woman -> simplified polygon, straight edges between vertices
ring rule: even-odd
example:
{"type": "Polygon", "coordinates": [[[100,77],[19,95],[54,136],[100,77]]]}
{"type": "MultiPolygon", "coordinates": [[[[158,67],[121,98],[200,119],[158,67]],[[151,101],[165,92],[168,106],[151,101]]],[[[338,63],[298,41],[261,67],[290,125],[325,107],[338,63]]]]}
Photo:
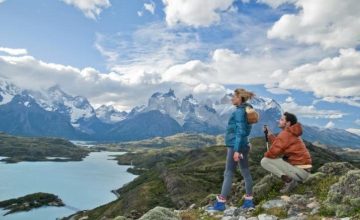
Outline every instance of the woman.
{"type": "Polygon", "coordinates": [[[230,116],[226,130],[225,139],[225,144],[227,148],[227,152],[226,165],[224,173],[224,178],[222,186],[221,194],[217,196],[216,201],[213,206],[208,207],[207,211],[221,211],[225,210],[225,206],[226,200],[231,190],[233,176],[237,166],[240,164],[240,170],[245,182],[246,193],[244,202],[241,207],[245,209],[253,209],[254,207],[252,193],[252,178],[250,174],[248,160],[250,145],[248,138],[252,127],[247,121],[246,112],[245,108],[248,106],[252,107],[247,101],[255,96],[255,94],[244,89],[237,88],[232,96],[232,104],[236,106],[236,110],[230,116]]]}

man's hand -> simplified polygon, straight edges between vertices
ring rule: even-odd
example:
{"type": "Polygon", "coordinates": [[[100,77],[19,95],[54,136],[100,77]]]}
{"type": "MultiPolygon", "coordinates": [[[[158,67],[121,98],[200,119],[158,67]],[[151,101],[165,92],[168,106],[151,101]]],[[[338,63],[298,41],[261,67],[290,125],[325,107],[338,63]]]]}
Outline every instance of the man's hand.
{"type": "Polygon", "coordinates": [[[270,129],[266,126],[263,127],[263,131],[264,133],[267,129],[268,133],[267,135],[269,136],[273,134],[270,129]]]}
{"type": "Polygon", "coordinates": [[[235,152],[233,156],[234,161],[238,162],[239,160],[243,158],[243,155],[241,153],[237,152],[235,152]]]}

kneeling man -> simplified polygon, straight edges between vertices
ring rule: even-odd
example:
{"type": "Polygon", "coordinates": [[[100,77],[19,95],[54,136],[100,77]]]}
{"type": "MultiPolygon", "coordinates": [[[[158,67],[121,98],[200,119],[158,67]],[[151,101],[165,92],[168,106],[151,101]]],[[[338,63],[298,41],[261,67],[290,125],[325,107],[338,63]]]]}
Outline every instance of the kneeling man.
{"type": "Polygon", "coordinates": [[[282,179],[285,183],[285,187],[279,191],[282,193],[288,193],[297,186],[298,182],[302,182],[307,179],[310,174],[311,164],[312,162],[310,154],[300,136],[302,135],[302,127],[300,123],[298,123],[295,115],[287,112],[285,112],[279,121],[279,126],[282,130],[277,136],[273,135],[267,128],[263,128],[268,132],[268,138],[271,144],[270,149],[265,153],[264,157],[261,161],[261,166],[276,176],[282,179]]]}

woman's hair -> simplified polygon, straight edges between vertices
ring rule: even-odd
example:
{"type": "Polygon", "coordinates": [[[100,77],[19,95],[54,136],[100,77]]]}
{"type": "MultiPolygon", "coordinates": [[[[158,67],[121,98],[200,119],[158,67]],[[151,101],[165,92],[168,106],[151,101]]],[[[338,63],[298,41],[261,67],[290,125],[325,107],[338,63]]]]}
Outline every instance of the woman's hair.
{"type": "Polygon", "coordinates": [[[253,98],[255,95],[254,93],[241,88],[238,88],[234,90],[235,95],[240,98],[241,98],[242,102],[244,102],[248,101],[248,100],[253,98]]]}

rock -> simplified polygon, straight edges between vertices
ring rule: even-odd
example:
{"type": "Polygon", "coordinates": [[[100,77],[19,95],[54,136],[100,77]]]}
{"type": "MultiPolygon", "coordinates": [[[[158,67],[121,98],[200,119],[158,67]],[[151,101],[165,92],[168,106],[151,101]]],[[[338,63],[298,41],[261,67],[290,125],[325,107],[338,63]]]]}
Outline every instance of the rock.
{"type": "Polygon", "coordinates": [[[196,206],[197,205],[193,203],[193,204],[189,206],[189,209],[194,209],[196,206]]]}
{"type": "Polygon", "coordinates": [[[258,183],[254,185],[253,190],[254,194],[254,198],[255,202],[260,202],[267,195],[273,190],[278,190],[283,186],[283,182],[278,178],[275,176],[269,174],[262,178],[258,183]]]}
{"type": "MultiPolygon", "coordinates": [[[[220,219],[222,220],[238,220],[238,217],[229,216],[225,216],[220,219]]],[[[245,220],[246,220],[246,219],[245,218],[245,220]]]]}
{"type": "Polygon", "coordinates": [[[251,218],[247,218],[247,220],[258,220],[258,218],[256,217],[249,217],[251,218]]]}
{"type": "Polygon", "coordinates": [[[236,207],[231,207],[229,208],[225,210],[224,209],[224,214],[222,215],[227,216],[233,216],[236,209],[236,207]]]}
{"type": "Polygon", "coordinates": [[[146,213],[138,220],[180,220],[180,219],[179,215],[172,211],[171,209],[157,206],[146,213]]]}
{"type": "Polygon", "coordinates": [[[294,216],[284,219],[285,220],[307,220],[308,218],[308,217],[304,215],[305,216],[294,216]]]}
{"type": "Polygon", "coordinates": [[[284,195],[280,197],[282,201],[283,200],[286,202],[290,202],[290,200],[291,200],[289,196],[284,195]]]}
{"type": "Polygon", "coordinates": [[[279,199],[275,200],[270,200],[266,202],[262,205],[262,208],[266,209],[277,208],[284,208],[289,204],[286,201],[279,199]]]}
{"type": "Polygon", "coordinates": [[[329,175],[340,176],[345,174],[350,170],[356,169],[354,166],[347,162],[330,162],[323,165],[323,166],[318,169],[318,171],[329,175]]]}
{"type": "Polygon", "coordinates": [[[118,216],[113,219],[114,220],[127,220],[129,219],[123,216],[118,216]]]}
{"type": "Polygon", "coordinates": [[[260,214],[259,216],[258,214],[258,220],[277,220],[278,218],[276,216],[264,214],[260,214]]]}
{"type": "Polygon", "coordinates": [[[360,209],[360,169],[355,169],[357,170],[352,170],[348,171],[345,175],[340,178],[339,181],[331,186],[326,199],[324,203],[325,208],[331,212],[335,212],[337,217],[347,217],[355,214],[355,211],[360,209]]]}
{"type": "Polygon", "coordinates": [[[294,194],[290,196],[289,208],[287,211],[287,215],[291,217],[293,216],[297,217],[300,213],[304,212],[308,212],[309,210],[308,206],[307,208],[307,202],[311,199],[305,195],[294,194]]]}

